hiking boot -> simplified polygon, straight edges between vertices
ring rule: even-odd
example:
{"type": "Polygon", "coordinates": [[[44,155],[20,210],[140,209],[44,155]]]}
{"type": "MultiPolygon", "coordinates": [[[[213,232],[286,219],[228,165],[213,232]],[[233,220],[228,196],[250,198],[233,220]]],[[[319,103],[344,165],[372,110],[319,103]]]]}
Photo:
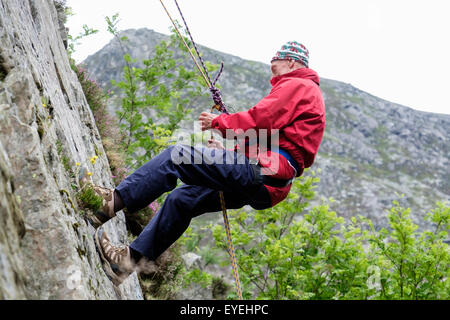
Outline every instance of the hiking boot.
{"type": "Polygon", "coordinates": [[[108,235],[100,227],[96,232],[94,237],[96,245],[103,263],[104,270],[109,279],[118,287],[135,269],[135,265],[131,257],[130,248],[127,246],[118,247],[113,245],[107,236],[108,235]]]}
{"type": "Polygon", "coordinates": [[[80,171],[79,178],[80,184],[82,188],[86,187],[88,183],[96,194],[103,199],[101,208],[95,212],[89,212],[86,214],[86,218],[91,225],[96,229],[108,221],[116,216],[114,209],[114,189],[111,189],[98,186],[92,185],[90,181],[87,173],[87,169],[83,167],[80,171]]]}
{"type": "Polygon", "coordinates": [[[103,198],[102,206],[101,209],[95,212],[87,214],[87,218],[91,224],[94,228],[98,228],[105,223],[116,216],[114,209],[114,189],[110,189],[98,186],[92,186],[92,188],[96,194],[103,198]]]}

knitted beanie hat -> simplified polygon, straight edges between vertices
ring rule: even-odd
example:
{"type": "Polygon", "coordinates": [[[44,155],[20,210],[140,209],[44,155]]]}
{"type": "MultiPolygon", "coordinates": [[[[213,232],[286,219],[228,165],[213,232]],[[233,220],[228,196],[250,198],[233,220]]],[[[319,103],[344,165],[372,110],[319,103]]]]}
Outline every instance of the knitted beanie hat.
{"type": "Polygon", "coordinates": [[[281,47],[281,48],[272,59],[271,61],[277,60],[281,60],[292,59],[300,62],[308,68],[309,62],[309,52],[307,48],[302,44],[295,41],[289,41],[281,47]]]}

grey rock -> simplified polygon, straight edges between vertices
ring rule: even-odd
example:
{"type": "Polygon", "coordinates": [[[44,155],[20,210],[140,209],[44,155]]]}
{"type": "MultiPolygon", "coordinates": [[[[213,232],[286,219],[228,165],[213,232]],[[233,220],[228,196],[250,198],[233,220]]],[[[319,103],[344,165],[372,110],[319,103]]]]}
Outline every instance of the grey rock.
{"type": "MultiPolygon", "coordinates": [[[[75,74],[71,68],[63,41],[64,33],[61,27],[61,17],[52,0],[0,0],[0,63],[1,67],[0,92],[0,194],[1,202],[0,239],[0,297],[7,299],[143,299],[136,274],[131,275],[120,287],[115,287],[102,270],[101,263],[93,241],[94,229],[84,221],[82,209],[76,203],[76,161],[86,165],[94,174],[92,178],[95,184],[113,187],[108,161],[91,111],[75,74]],[[88,161],[95,154],[99,157],[95,166],[88,161]]],[[[105,226],[113,241],[126,244],[128,241],[124,215],[120,213],[105,226]]]]}
{"type": "Polygon", "coordinates": [[[20,199],[14,195],[14,185],[12,181],[12,169],[3,146],[0,141],[0,289],[0,299],[25,299],[25,274],[22,257],[20,246],[20,242],[25,233],[24,220],[23,214],[20,208],[20,199]]]}
{"type": "Polygon", "coordinates": [[[202,269],[201,256],[191,252],[184,254],[181,256],[185,264],[187,269],[196,268],[202,269]]]}

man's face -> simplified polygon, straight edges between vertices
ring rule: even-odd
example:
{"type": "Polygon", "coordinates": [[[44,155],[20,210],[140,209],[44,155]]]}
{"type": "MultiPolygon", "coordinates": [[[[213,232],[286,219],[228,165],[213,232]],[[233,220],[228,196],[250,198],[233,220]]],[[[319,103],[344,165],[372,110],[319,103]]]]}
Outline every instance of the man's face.
{"type": "Polygon", "coordinates": [[[272,77],[276,77],[288,73],[292,71],[292,65],[291,67],[292,62],[288,60],[274,60],[271,64],[272,77]]]}

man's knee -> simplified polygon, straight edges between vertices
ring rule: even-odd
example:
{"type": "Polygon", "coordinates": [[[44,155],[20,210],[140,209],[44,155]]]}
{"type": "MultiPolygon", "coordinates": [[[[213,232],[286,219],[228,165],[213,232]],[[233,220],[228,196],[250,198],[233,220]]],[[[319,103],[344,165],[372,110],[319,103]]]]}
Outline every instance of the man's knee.
{"type": "Polygon", "coordinates": [[[181,220],[185,220],[190,221],[192,218],[192,197],[189,197],[179,190],[175,189],[169,194],[165,200],[164,206],[166,210],[171,212],[170,216],[173,217],[170,219],[181,220]]]}
{"type": "Polygon", "coordinates": [[[190,185],[183,185],[178,187],[171,192],[165,200],[170,207],[182,212],[182,214],[190,216],[192,214],[205,204],[211,197],[211,195],[214,191],[205,187],[190,185]]]}

